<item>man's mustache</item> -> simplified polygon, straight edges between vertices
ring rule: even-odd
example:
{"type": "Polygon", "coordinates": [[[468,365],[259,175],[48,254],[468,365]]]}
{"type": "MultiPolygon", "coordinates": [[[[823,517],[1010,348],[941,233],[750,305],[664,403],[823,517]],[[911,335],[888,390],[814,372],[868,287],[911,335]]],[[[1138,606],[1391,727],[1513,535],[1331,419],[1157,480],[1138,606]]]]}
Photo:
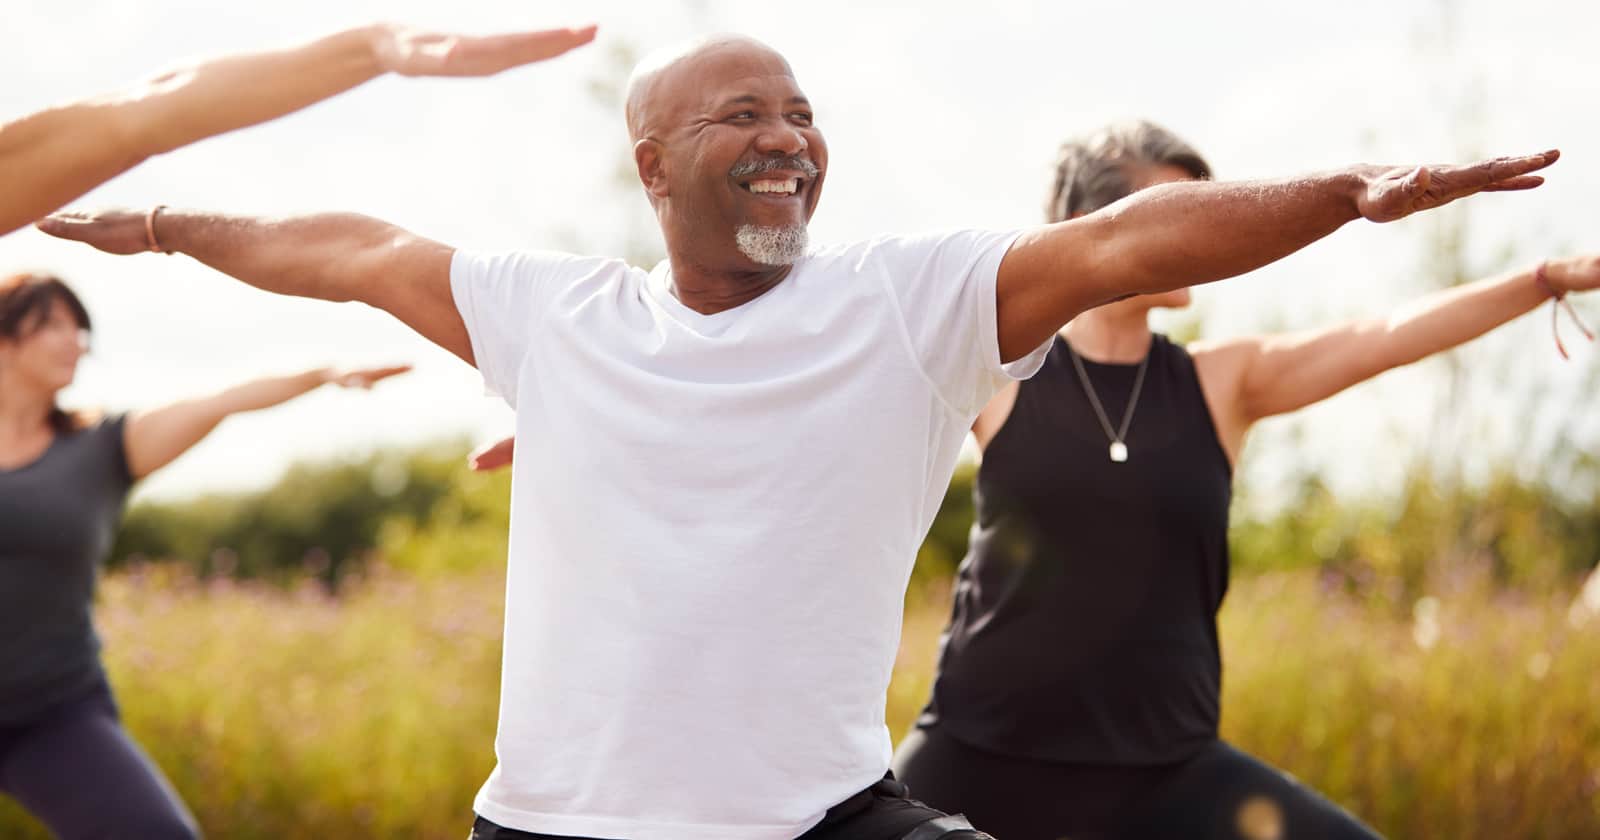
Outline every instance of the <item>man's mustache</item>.
{"type": "Polygon", "coordinates": [[[732,168],[729,173],[731,177],[740,177],[778,170],[789,170],[802,172],[807,178],[815,178],[820,171],[810,160],[800,157],[786,157],[784,158],[768,158],[741,163],[732,168]]]}

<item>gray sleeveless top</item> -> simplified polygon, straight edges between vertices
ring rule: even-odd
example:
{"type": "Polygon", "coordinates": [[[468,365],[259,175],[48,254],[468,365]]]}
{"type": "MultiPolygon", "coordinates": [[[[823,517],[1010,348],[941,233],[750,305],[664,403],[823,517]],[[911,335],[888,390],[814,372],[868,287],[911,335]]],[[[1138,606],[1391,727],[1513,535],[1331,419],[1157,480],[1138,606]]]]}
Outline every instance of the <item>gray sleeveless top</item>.
{"type": "Polygon", "coordinates": [[[59,434],[40,458],[15,470],[0,470],[0,725],[24,724],[94,688],[104,678],[99,658],[99,642],[91,620],[95,583],[101,563],[111,547],[132,480],[123,448],[125,417],[116,416],[74,433],[59,434]]]}

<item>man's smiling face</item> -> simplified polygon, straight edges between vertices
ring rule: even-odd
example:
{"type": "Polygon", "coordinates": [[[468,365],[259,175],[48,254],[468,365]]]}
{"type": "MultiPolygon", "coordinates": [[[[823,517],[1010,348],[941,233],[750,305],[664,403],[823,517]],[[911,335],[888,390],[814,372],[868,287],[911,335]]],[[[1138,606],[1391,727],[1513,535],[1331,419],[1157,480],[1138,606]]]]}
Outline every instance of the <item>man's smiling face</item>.
{"type": "Polygon", "coordinates": [[[827,164],[826,145],[807,100],[782,57],[758,42],[731,38],[705,45],[659,68],[635,90],[629,105],[630,127],[641,144],[652,144],[650,173],[641,157],[641,174],[662,217],[663,228],[694,243],[696,251],[727,249],[755,266],[791,263],[803,251],[806,226],[816,207],[827,164]]]}

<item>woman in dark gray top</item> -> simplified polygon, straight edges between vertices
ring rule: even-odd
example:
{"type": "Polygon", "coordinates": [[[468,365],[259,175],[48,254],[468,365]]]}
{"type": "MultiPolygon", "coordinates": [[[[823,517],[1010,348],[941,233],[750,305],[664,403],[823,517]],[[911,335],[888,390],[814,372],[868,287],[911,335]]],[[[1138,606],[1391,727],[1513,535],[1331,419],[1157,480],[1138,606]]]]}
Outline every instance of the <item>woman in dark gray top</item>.
{"type": "MultiPolygon", "coordinates": [[[[1222,662],[1215,620],[1228,584],[1227,528],[1233,466],[1254,421],[1309,405],[1375,375],[1461,344],[1554,298],[1600,286],[1600,256],[1566,258],[1427,296],[1392,316],[1363,319],[1305,332],[1178,345],[1150,331],[1146,318],[1152,308],[1187,306],[1187,290],[1135,297],[1085,312],[1066,327],[1037,376],[999,392],[972,428],[984,455],[975,486],[977,523],[959,578],[930,704],[896,757],[895,770],[914,795],[940,810],[965,813],[975,826],[1005,840],[1169,838],[1372,840],[1373,832],[1314,792],[1218,738],[1222,662]]],[[[1050,221],[1064,221],[1168,181],[1209,177],[1209,167],[1187,144],[1155,125],[1134,122],[1064,145],[1049,208],[1050,221]]]]}
{"type": "Polygon", "coordinates": [[[337,374],[323,368],[294,376],[258,380],[206,397],[130,414],[95,418],[59,409],[56,394],[72,382],[91,322],[81,302],[59,278],[21,274],[0,281],[0,790],[14,797],[63,838],[117,837],[182,838],[197,836],[194,821],[165,779],[122,729],[101,662],[90,613],[98,567],[111,545],[131,484],[183,454],[230,414],[276,405],[326,383],[363,387],[408,369],[402,366],[337,374]]]}

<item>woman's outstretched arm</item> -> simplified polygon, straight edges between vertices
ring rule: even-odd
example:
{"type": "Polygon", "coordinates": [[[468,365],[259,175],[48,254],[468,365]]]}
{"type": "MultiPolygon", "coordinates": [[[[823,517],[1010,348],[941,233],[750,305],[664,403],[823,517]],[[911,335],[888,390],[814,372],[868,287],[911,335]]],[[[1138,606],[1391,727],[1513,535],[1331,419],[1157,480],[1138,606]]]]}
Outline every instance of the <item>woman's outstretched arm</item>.
{"type": "Polygon", "coordinates": [[[386,23],[344,31],[296,47],[215,59],[163,74],[116,94],[53,108],[0,125],[0,236],[32,222],[148,158],[208,137],[286,115],[389,72],[411,76],[484,76],[561,54],[593,39],[595,28],[557,29],[488,36],[468,36],[418,31],[386,23]]]}
{"type": "Polygon", "coordinates": [[[1249,426],[1261,418],[1297,410],[1396,367],[1403,366],[1467,342],[1531,310],[1557,295],[1600,288],[1600,254],[1552,260],[1544,264],[1542,276],[1536,267],[1426,295],[1389,316],[1358,319],[1317,330],[1198,343],[1191,347],[1225,444],[1236,450],[1249,426]]]}
{"type": "Polygon", "coordinates": [[[244,383],[207,397],[181,401],[151,410],[133,413],[125,429],[125,450],[130,472],[135,479],[142,478],[171,462],[198,443],[224,419],[232,414],[271,407],[303,395],[325,384],[336,384],[342,387],[371,388],[376,382],[410,370],[408,365],[339,372],[324,368],[289,376],[264,378],[244,383]]]}

